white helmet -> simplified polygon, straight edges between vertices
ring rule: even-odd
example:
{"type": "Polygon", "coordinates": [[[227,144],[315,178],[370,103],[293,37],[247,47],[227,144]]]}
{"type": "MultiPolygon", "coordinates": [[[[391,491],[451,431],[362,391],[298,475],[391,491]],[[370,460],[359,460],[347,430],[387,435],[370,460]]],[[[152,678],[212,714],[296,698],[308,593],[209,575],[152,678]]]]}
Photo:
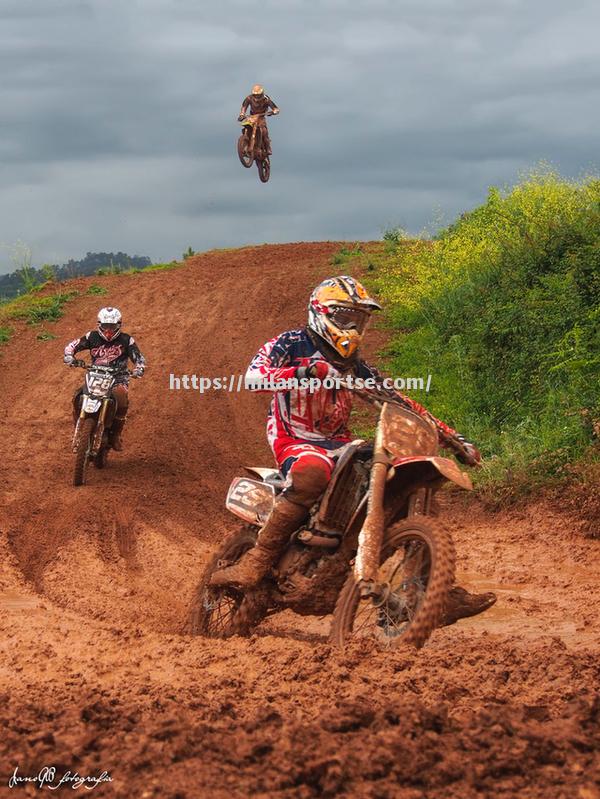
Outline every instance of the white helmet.
{"type": "Polygon", "coordinates": [[[110,341],[118,336],[121,330],[122,320],[121,312],[116,308],[110,307],[106,307],[99,310],[97,319],[98,323],[98,332],[106,341],[110,341]]]}

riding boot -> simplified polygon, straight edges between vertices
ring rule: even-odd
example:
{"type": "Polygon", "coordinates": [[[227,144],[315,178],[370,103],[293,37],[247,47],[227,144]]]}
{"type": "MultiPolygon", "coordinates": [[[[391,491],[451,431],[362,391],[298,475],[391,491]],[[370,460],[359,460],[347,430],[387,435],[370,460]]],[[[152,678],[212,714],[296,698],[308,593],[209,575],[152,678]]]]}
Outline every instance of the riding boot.
{"type": "Polygon", "coordinates": [[[121,434],[126,421],[126,417],[119,417],[115,416],[112,423],[109,434],[109,441],[112,448],[116,451],[122,451],[123,446],[121,434]]]}
{"type": "Polygon", "coordinates": [[[269,570],[275,563],[288,541],[292,533],[296,530],[307,515],[307,508],[289,501],[284,496],[280,496],[275,502],[273,509],[265,524],[259,533],[255,546],[244,554],[236,564],[219,569],[213,573],[209,581],[210,585],[217,586],[233,584],[245,589],[250,588],[258,584],[269,570]]]}
{"type": "Polygon", "coordinates": [[[488,592],[481,594],[471,594],[459,586],[455,586],[449,591],[443,616],[439,624],[440,627],[450,625],[462,618],[478,615],[494,605],[497,599],[496,595],[492,592],[488,592]]]}
{"type": "Polygon", "coordinates": [[[266,133],[265,131],[264,140],[264,150],[266,153],[267,157],[271,156],[272,152],[270,136],[267,131],[266,133]]]}

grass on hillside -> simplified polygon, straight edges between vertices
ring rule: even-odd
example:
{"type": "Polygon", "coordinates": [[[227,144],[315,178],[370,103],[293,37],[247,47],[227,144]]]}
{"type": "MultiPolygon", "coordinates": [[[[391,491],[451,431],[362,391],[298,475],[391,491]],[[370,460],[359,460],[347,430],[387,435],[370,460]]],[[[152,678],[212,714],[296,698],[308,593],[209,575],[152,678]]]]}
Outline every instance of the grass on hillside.
{"type": "MultiPolygon", "coordinates": [[[[36,285],[26,292],[13,299],[0,303],[0,344],[8,343],[14,331],[6,322],[14,320],[24,320],[30,325],[56,321],[61,318],[64,312],[64,305],[78,295],[78,291],[70,291],[63,288],[64,284],[51,281],[36,285]],[[55,286],[55,293],[40,296],[40,292],[50,286],[55,286]]],[[[172,269],[183,265],[182,262],[174,261],[168,263],[158,264],[153,264],[147,267],[122,270],[115,266],[97,270],[96,274],[100,277],[110,275],[128,275],[172,269]]],[[[88,288],[85,294],[102,296],[108,293],[108,288],[94,282],[88,288]]],[[[51,340],[54,336],[49,331],[43,330],[36,336],[40,340],[51,340]]]]}
{"type": "Polygon", "coordinates": [[[12,320],[24,320],[31,325],[47,321],[55,321],[62,317],[64,305],[76,296],[79,292],[59,290],[55,293],[50,295],[40,296],[37,288],[0,306],[0,323],[12,320]]]}
{"type": "Polygon", "coordinates": [[[358,265],[366,281],[384,303],[384,321],[394,334],[382,358],[390,375],[433,375],[431,393],[415,396],[433,412],[482,446],[486,464],[476,478],[481,490],[492,495],[519,495],[574,474],[574,463],[582,466],[599,458],[600,418],[600,180],[567,181],[550,172],[530,175],[508,192],[491,188],[486,203],[464,215],[430,241],[409,240],[400,232],[389,231],[381,245],[342,255],[335,263],[351,272],[358,265]]]}
{"type": "MultiPolygon", "coordinates": [[[[10,320],[24,320],[31,324],[36,324],[45,321],[55,321],[63,315],[63,305],[79,293],[75,291],[64,291],[62,283],[55,283],[50,280],[45,283],[37,284],[24,293],[11,300],[0,301],[0,344],[8,342],[14,331],[10,326],[3,323],[10,320]],[[54,295],[39,296],[40,291],[52,285],[57,286],[54,295]]],[[[185,261],[191,256],[201,254],[205,255],[215,250],[204,253],[197,253],[190,247],[182,256],[183,260],[154,264],[141,268],[136,267],[124,269],[116,265],[112,265],[96,270],[96,275],[100,277],[113,276],[128,276],[159,271],[172,270],[185,265],[185,261]]],[[[101,296],[109,292],[103,285],[95,283],[88,287],[86,294],[101,296]]],[[[234,251],[235,248],[221,248],[218,252],[234,251]]],[[[46,334],[42,340],[46,340],[50,334],[46,334]]]]}
{"type": "Polygon", "coordinates": [[[3,344],[9,341],[12,333],[12,328],[5,326],[0,326],[0,344],[3,344]]]}

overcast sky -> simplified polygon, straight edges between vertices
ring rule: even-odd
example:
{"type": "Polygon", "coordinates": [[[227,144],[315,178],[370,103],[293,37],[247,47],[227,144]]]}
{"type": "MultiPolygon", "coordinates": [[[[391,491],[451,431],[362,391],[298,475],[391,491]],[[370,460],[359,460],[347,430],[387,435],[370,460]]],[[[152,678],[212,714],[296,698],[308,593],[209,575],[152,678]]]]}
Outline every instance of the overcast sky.
{"type": "MultiPolygon", "coordinates": [[[[415,233],[444,221],[484,200],[488,186],[514,183],[520,172],[545,159],[568,177],[597,170],[600,121],[600,2],[591,0],[269,0],[0,0],[0,244],[23,241],[31,247],[35,265],[83,257],[87,251],[124,251],[161,261],[178,257],[189,244],[197,250],[250,243],[303,240],[379,238],[384,227],[399,225],[415,233]],[[245,171],[236,156],[239,104],[255,82],[263,83],[282,110],[270,123],[273,147],[271,182],[260,185],[255,167],[245,171]]],[[[0,271],[13,271],[5,252],[0,255],[0,271]]]]}

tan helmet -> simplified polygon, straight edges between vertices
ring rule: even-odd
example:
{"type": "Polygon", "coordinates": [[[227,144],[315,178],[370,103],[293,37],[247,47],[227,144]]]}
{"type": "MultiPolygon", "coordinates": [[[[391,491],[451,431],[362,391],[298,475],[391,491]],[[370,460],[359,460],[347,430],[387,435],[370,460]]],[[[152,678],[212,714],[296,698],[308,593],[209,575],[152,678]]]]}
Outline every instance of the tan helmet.
{"type": "Polygon", "coordinates": [[[264,94],[264,88],[261,84],[257,84],[252,87],[252,95],[260,95],[264,94]]]}
{"type": "Polygon", "coordinates": [[[344,275],[327,279],[317,286],[311,295],[308,308],[308,326],[334,353],[346,362],[356,357],[372,312],[382,308],[370,295],[362,284],[350,276],[344,275]]]}

